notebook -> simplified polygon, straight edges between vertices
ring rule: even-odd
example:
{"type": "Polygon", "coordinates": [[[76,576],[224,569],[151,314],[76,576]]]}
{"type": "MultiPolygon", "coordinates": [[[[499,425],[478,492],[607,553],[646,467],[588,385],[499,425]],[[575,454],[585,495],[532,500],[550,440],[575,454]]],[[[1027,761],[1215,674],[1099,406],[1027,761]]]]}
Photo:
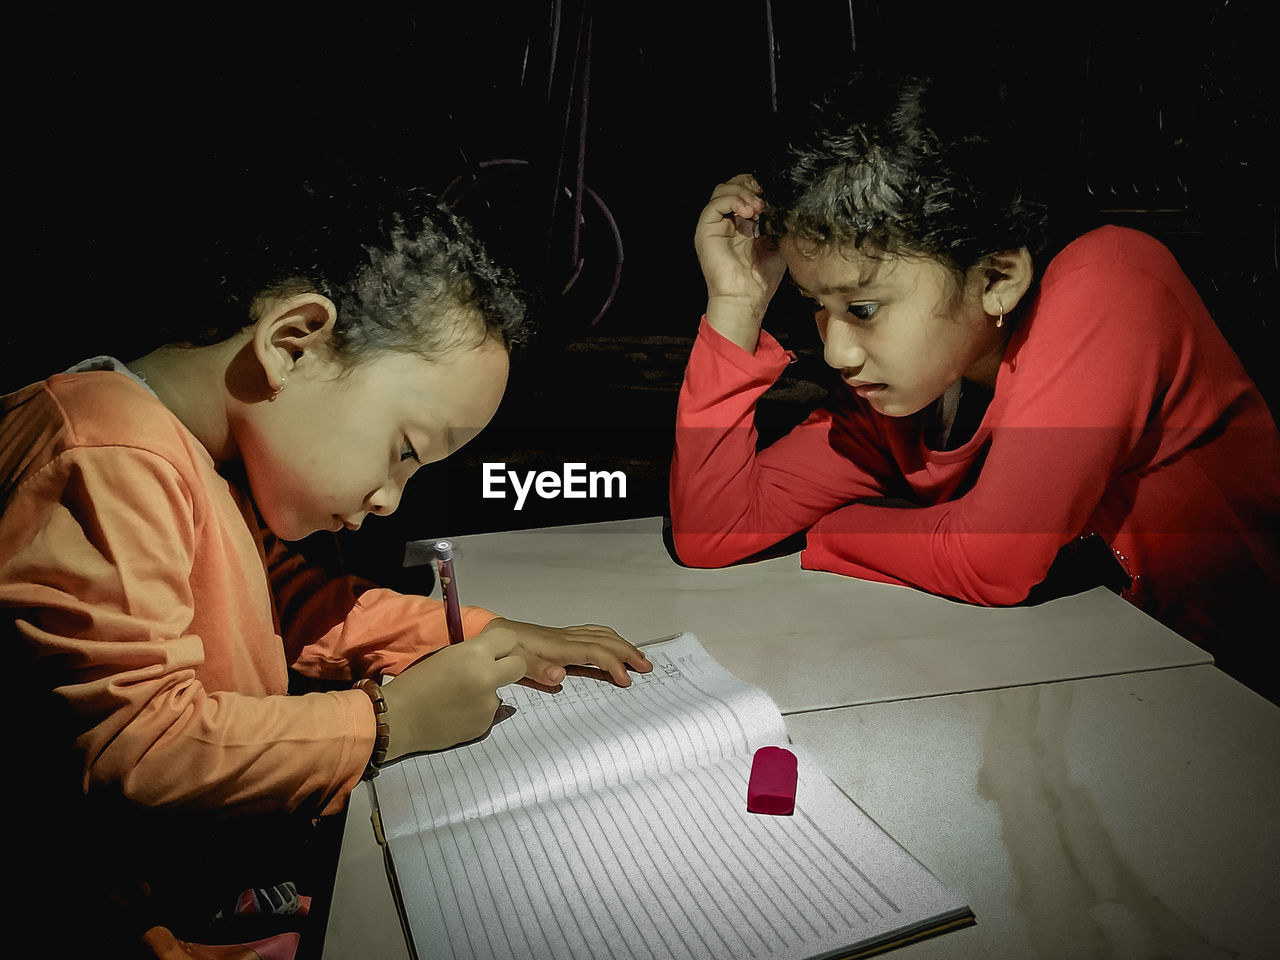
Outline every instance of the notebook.
{"type": "Polygon", "coordinates": [[[861,957],[974,922],[969,906],[893,840],[830,781],[807,753],[788,741],[784,720],[766,693],[733,677],[688,633],[645,650],[654,666],[625,689],[588,678],[569,677],[557,695],[513,685],[500,693],[517,711],[478,742],[389,765],[373,781],[391,878],[412,952],[419,958],[604,958],[653,960],[760,957],[770,960],[861,957]],[[798,756],[795,812],[780,817],[747,812],[746,796],[753,755],[765,745],[784,746],[798,756]]]}

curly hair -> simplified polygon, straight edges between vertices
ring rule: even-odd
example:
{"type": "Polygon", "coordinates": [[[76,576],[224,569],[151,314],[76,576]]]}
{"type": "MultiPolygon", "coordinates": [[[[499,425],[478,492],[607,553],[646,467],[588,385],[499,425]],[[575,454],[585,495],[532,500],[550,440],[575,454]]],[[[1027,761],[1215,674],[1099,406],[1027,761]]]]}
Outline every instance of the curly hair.
{"type": "Polygon", "coordinates": [[[198,335],[181,338],[190,343],[214,343],[253,321],[267,300],[311,291],[332,299],[338,312],[330,345],[337,359],[349,368],[380,351],[406,352],[432,360],[456,346],[496,336],[510,351],[529,338],[524,305],[513,274],[492,261],[469,225],[431,195],[421,190],[327,189],[306,185],[289,197],[276,196],[253,223],[240,222],[215,239],[212,266],[220,297],[217,313],[198,335]]]}
{"type": "Polygon", "coordinates": [[[961,274],[989,253],[1026,246],[1036,259],[1049,243],[1048,202],[1032,173],[1018,170],[1035,152],[1020,129],[1005,85],[971,76],[943,81],[917,74],[899,74],[869,66],[856,72],[847,84],[820,103],[805,121],[803,134],[791,138],[762,174],[768,205],[761,227],[769,235],[790,234],[820,250],[854,249],[873,254],[929,256],[961,274]]]}

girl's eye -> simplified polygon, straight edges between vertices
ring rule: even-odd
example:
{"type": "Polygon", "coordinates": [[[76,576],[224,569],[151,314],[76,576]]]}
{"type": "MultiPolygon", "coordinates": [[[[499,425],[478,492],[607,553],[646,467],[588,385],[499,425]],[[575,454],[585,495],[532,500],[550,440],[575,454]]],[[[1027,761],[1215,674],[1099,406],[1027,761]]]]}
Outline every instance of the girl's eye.
{"type": "Polygon", "coordinates": [[[420,462],[418,456],[417,452],[410,441],[406,438],[403,442],[400,454],[400,460],[403,461],[409,459],[420,462]]]}
{"type": "Polygon", "coordinates": [[[856,319],[860,321],[866,321],[871,319],[879,309],[879,304],[866,302],[862,303],[853,303],[848,306],[847,312],[856,319]]]}

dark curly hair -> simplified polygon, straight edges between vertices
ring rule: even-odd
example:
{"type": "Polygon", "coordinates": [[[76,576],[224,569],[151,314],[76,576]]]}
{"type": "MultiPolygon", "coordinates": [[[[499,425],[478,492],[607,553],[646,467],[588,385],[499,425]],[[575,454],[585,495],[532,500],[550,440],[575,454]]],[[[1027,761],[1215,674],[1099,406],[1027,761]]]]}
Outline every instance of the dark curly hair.
{"type": "Polygon", "coordinates": [[[1019,129],[1015,107],[1005,85],[973,73],[944,79],[868,66],[857,71],[847,84],[823,100],[760,173],[768,207],[761,226],[767,235],[790,234],[822,250],[855,248],[873,254],[929,256],[961,274],[989,253],[1026,246],[1037,260],[1049,243],[1047,196],[1034,181],[1034,156],[1033,139],[1019,129]]]}
{"type": "Polygon", "coordinates": [[[392,190],[389,185],[322,187],[310,182],[255,207],[257,216],[226,225],[212,241],[213,253],[206,265],[217,291],[216,305],[200,333],[176,338],[194,344],[218,342],[252,322],[266,299],[312,292],[331,298],[338,310],[331,345],[337,359],[349,368],[380,351],[408,352],[432,360],[456,345],[497,337],[510,351],[529,339],[525,308],[512,273],[492,261],[469,225],[433,196],[419,189],[392,190]]]}

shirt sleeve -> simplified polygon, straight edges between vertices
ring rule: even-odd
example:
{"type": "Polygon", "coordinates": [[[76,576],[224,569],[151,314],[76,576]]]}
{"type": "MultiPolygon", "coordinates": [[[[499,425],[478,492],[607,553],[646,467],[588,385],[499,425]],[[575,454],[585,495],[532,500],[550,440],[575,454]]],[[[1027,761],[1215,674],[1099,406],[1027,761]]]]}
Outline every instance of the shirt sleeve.
{"type": "Polygon", "coordinates": [[[1179,388],[1176,379],[1194,345],[1183,304],[1161,279],[1118,259],[1087,264],[1056,280],[1052,297],[1044,295],[1028,330],[1022,330],[997,384],[1003,415],[992,424],[989,451],[972,488],[951,500],[917,509],[896,510],[855,503],[829,513],[810,529],[803,566],[907,585],[974,603],[991,605],[1019,603],[1045,577],[1060,548],[1083,532],[1109,488],[1136,484],[1140,470],[1150,467],[1152,447],[1159,442],[1159,429],[1147,426],[1163,395],[1179,388]]]}
{"type": "Polygon", "coordinates": [[[900,487],[900,475],[875,436],[876,426],[865,416],[838,416],[831,406],[819,409],[787,435],[759,453],[754,414],[760,397],[774,384],[789,362],[789,355],[766,330],[761,332],[755,354],[749,354],[715,331],[704,317],[690,357],[678,401],[674,452],[669,483],[674,547],[682,562],[694,566],[722,566],[743,559],[805,529],[836,508],[857,498],[886,496],[900,487]]]}
{"type": "MultiPolygon", "coordinates": [[[[334,577],[264,530],[264,548],[290,667],[306,677],[334,681],[349,681],[359,678],[398,674],[418,659],[449,642],[443,602],[423,596],[398,593],[357,577],[345,576],[334,577]]],[[[498,615],[481,607],[463,606],[461,610],[464,637],[473,637],[498,615]]]]}
{"type": "MultiPolygon", "coordinates": [[[[356,690],[298,696],[236,692],[229,682],[209,691],[197,676],[206,663],[207,639],[194,628],[193,572],[198,527],[208,519],[192,513],[196,498],[175,466],[147,450],[114,446],[87,446],[62,453],[24,483],[9,500],[3,516],[4,549],[0,554],[0,598],[35,663],[35,681],[54,691],[54,729],[69,729],[86,794],[122,797],[143,806],[227,814],[303,809],[319,813],[337,811],[360,776],[373,747],[374,722],[367,696],[356,690]]],[[[249,595],[227,595],[221,616],[228,630],[215,641],[246,644],[268,669],[264,674],[284,678],[284,655],[268,619],[263,635],[236,634],[237,612],[259,603],[269,610],[266,580],[260,574],[247,580],[249,595]]],[[[261,674],[250,670],[244,683],[261,685],[261,674]]]]}

